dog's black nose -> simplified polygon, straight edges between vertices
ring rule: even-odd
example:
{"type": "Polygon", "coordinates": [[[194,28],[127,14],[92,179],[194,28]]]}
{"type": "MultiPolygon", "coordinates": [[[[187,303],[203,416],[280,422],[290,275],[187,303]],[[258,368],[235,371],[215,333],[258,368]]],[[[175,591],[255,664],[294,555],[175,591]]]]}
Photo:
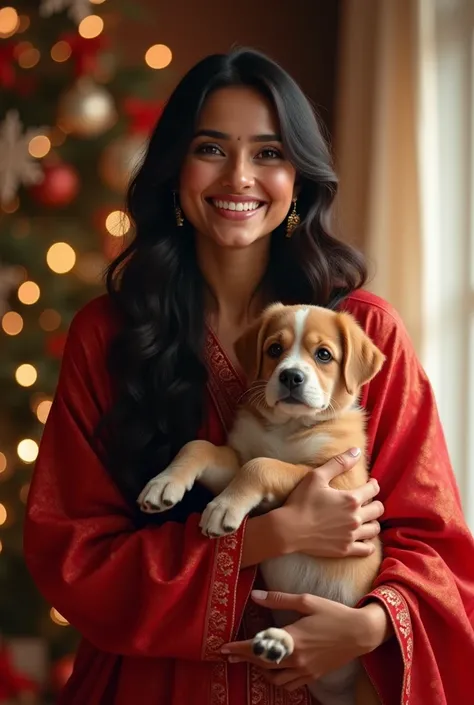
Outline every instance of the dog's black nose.
{"type": "Polygon", "coordinates": [[[286,387],[290,390],[302,385],[305,381],[305,376],[301,370],[297,369],[290,368],[282,371],[279,376],[279,381],[286,387]]]}

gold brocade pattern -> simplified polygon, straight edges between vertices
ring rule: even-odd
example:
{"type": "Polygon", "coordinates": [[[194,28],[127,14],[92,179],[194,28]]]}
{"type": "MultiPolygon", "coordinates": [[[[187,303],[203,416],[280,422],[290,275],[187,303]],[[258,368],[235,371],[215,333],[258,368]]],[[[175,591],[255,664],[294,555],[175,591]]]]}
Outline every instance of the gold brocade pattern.
{"type": "Polygon", "coordinates": [[[387,586],[380,586],[372,591],[371,596],[378,597],[384,604],[390,615],[400,647],[404,666],[404,674],[402,688],[402,696],[401,705],[409,705],[410,700],[411,671],[413,656],[413,636],[411,620],[408,606],[404,598],[395,588],[387,586]]]}
{"type": "MultiPolygon", "coordinates": [[[[213,660],[213,667],[210,705],[228,705],[229,695],[226,661],[214,661],[224,643],[231,640],[234,627],[235,614],[228,620],[228,606],[235,603],[235,596],[231,592],[236,589],[240,564],[241,536],[246,525],[242,525],[237,533],[218,540],[213,572],[211,579],[212,588],[207,613],[207,631],[204,642],[203,660],[213,660]]],[[[231,429],[238,402],[245,390],[245,384],[222,351],[214,334],[209,327],[205,350],[205,359],[208,370],[208,388],[226,432],[231,429]]],[[[264,679],[260,670],[253,666],[248,667],[248,703],[255,705],[310,705],[309,692],[305,687],[291,693],[275,688],[264,679]]],[[[271,621],[264,624],[265,617],[269,617],[268,613],[250,602],[245,609],[243,628],[250,638],[261,629],[271,625],[271,621]]]]}

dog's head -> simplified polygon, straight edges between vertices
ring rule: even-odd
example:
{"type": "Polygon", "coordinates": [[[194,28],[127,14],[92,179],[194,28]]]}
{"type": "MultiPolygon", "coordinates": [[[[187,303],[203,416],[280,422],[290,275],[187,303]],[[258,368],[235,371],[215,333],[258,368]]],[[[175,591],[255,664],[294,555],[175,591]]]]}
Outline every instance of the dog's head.
{"type": "Polygon", "coordinates": [[[385,360],[384,356],[350,314],[336,312],[316,306],[286,306],[274,304],[244,333],[235,346],[236,354],[253,390],[247,398],[267,416],[275,419],[297,418],[317,420],[330,417],[353,404],[362,386],[376,375],[385,360]]]}

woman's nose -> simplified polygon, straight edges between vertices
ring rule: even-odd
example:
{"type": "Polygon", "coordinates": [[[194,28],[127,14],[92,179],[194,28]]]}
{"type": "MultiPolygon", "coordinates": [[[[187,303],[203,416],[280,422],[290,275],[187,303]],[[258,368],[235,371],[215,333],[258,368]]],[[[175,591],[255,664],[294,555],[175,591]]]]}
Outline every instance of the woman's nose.
{"type": "Polygon", "coordinates": [[[247,189],[253,186],[255,180],[253,166],[246,158],[240,156],[228,162],[223,181],[223,185],[236,191],[243,189],[247,189]]]}

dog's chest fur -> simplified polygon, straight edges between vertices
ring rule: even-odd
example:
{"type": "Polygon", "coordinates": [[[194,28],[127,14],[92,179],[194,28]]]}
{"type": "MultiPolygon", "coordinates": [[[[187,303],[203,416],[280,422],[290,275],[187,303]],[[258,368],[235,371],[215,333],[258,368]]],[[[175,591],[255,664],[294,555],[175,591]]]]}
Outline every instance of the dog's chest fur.
{"type": "MultiPolygon", "coordinates": [[[[331,445],[331,437],[327,432],[314,427],[306,434],[297,434],[301,427],[300,423],[291,421],[280,425],[267,425],[244,409],[238,412],[228,443],[238,452],[242,464],[259,457],[273,458],[290,463],[315,465],[315,459],[319,456],[326,460],[324,449],[331,445]]],[[[294,553],[265,561],[259,566],[268,588],[294,594],[309,593],[351,605],[356,603],[349,583],[328,579],[318,559],[302,554],[294,553]]],[[[276,619],[280,626],[297,618],[287,614],[276,614],[276,619]]],[[[271,502],[264,502],[259,509],[266,511],[273,506],[271,502]]]]}
{"type": "Polygon", "coordinates": [[[232,431],[229,437],[229,443],[237,452],[243,464],[255,458],[262,457],[279,459],[284,462],[296,464],[303,463],[314,464],[316,458],[331,440],[327,433],[315,431],[303,436],[295,436],[301,425],[291,421],[280,425],[268,425],[258,419],[246,410],[242,410],[238,415],[232,431]]]}

